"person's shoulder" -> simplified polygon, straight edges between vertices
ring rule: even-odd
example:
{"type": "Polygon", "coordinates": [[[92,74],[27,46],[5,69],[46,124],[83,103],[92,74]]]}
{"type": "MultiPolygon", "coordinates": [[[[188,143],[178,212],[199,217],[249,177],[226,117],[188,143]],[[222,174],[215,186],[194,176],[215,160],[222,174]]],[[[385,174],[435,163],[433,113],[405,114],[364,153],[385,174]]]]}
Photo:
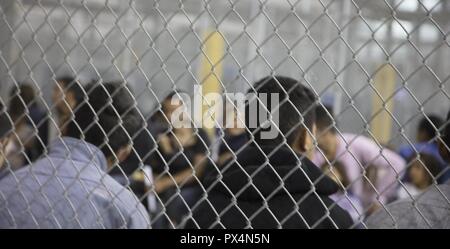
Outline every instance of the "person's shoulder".
{"type": "Polygon", "coordinates": [[[339,143],[341,147],[341,149],[343,149],[347,151],[352,151],[352,153],[354,153],[358,154],[358,153],[361,149],[362,148],[369,148],[372,144],[373,142],[368,138],[362,134],[346,133],[341,133],[343,134],[338,134],[337,137],[340,142],[339,143]]]}
{"type": "Polygon", "coordinates": [[[406,222],[405,220],[412,219],[415,215],[412,213],[414,210],[413,200],[410,198],[404,198],[406,199],[399,200],[387,205],[386,205],[376,212],[368,217],[365,223],[366,226],[371,229],[390,228],[394,228],[406,222]]]}
{"type": "Polygon", "coordinates": [[[342,137],[345,141],[347,143],[351,146],[357,146],[357,147],[361,144],[373,144],[374,142],[372,139],[363,134],[345,133],[344,134],[343,132],[342,137]]]}
{"type": "Polygon", "coordinates": [[[56,167],[66,161],[65,159],[48,157],[44,157],[17,170],[5,169],[7,171],[0,180],[0,191],[6,192],[7,191],[21,191],[22,194],[27,195],[33,195],[39,191],[44,191],[44,186],[46,188],[52,185],[55,186],[60,186],[62,180],[64,182],[64,177],[60,176],[56,167]]]}
{"type": "Polygon", "coordinates": [[[21,184],[25,184],[27,180],[27,178],[31,177],[33,172],[32,173],[31,168],[30,166],[26,166],[16,170],[6,169],[3,170],[3,176],[0,180],[0,188],[3,192],[6,189],[10,189],[17,188],[17,185],[21,184]]]}
{"type": "MultiPolygon", "coordinates": [[[[138,197],[128,188],[122,185],[109,175],[105,175],[102,181],[102,187],[98,186],[92,193],[102,200],[102,202],[106,202],[113,203],[120,211],[121,215],[124,215],[126,219],[127,219],[136,225],[137,221],[142,224],[147,223],[149,218],[144,206],[141,203],[138,197]]],[[[139,226],[135,228],[142,228],[146,227],[139,226]]]]}
{"type": "Polygon", "coordinates": [[[119,197],[126,197],[128,198],[130,193],[132,193],[127,188],[118,182],[115,178],[110,175],[106,173],[105,172],[102,181],[103,184],[106,189],[110,191],[112,195],[119,197]]]}
{"type": "Polygon", "coordinates": [[[33,202],[37,203],[41,201],[39,193],[41,193],[42,182],[43,182],[39,175],[34,175],[29,166],[10,172],[0,179],[0,206],[4,207],[1,211],[6,211],[16,213],[24,210],[27,206],[28,200],[33,199],[33,202]]]}
{"type": "MultiPolygon", "coordinates": [[[[441,207],[448,207],[447,199],[450,198],[450,185],[446,184],[431,187],[420,195],[409,197],[399,200],[387,205],[372,215],[367,219],[366,224],[369,228],[416,228],[427,227],[424,217],[428,218],[429,220],[432,214],[436,213],[437,209],[441,209],[441,207]]],[[[437,223],[433,219],[433,224],[437,223]]]]}
{"type": "Polygon", "coordinates": [[[432,205],[440,203],[444,203],[448,205],[448,203],[447,199],[450,199],[450,183],[444,183],[446,184],[434,185],[430,186],[424,193],[419,196],[420,197],[418,201],[421,203],[425,204],[432,205]]]}
{"type": "Polygon", "coordinates": [[[111,176],[109,175],[105,175],[104,181],[106,189],[111,192],[113,199],[118,201],[120,205],[124,208],[135,207],[139,206],[140,202],[139,198],[128,188],[127,187],[122,185],[111,176]]]}
{"type": "Polygon", "coordinates": [[[404,154],[409,156],[409,154],[411,154],[414,150],[413,146],[415,146],[415,144],[412,145],[408,144],[402,144],[404,145],[400,145],[398,149],[399,154],[404,154]]]}
{"type": "Polygon", "coordinates": [[[405,145],[401,145],[397,150],[398,154],[399,155],[404,159],[406,160],[412,156],[415,152],[415,147],[417,150],[417,144],[403,144],[405,145]]]}

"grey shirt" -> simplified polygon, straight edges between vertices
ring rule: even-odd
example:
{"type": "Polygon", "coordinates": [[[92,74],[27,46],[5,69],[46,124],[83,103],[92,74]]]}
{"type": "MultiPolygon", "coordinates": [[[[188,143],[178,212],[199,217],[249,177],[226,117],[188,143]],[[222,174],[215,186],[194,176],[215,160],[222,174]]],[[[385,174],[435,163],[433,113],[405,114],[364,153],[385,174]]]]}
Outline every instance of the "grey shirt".
{"type": "Polygon", "coordinates": [[[425,228],[446,229],[450,229],[450,183],[447,183],[431,187],[423,193],[417,196],[413,196],[414,200],[410,197],[395,202],[386,206],[387,210],[383,209],[370,216],[366,222],[367,228],[390,228],[413,229],[425,228]]]}
{"type": "Polygon", "coordinates": [[[0,228],[150,228],[148,213],[135,195],[118,183],[106,173],[107,163],[103,153],[95,146],[80,140],[66,137],[57,140],[51,145],[49,155],[24,168],[9,174],[0,180],[0,228]]]}

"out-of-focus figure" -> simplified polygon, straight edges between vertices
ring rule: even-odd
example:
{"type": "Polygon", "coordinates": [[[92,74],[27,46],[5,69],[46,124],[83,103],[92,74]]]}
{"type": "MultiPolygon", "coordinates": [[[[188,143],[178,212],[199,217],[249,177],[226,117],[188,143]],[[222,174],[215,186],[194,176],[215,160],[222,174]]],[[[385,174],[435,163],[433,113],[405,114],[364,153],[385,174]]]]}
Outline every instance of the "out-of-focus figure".
{"type": "Polygon", "coordinates": [[[226,228],[231,229],[254,228],[266,229],[271,228],[349,228],[354,224],[349,214],[332,200],[328,197],[337,192],[339,187],[333,180],[323,174],[319,167],[313,164],[310,160],[314,146],[316,97],[312,91],[295,79],[281,76],[268,76],[256,82],[248,93],[270,98],[263,108],[260,102],[254,99],[250,100],[246,106],[246,126],[254,139],[252,144],[244,148],[230,164],[221,168],[220,174],[210,174],[203,180],[208,189],[208,197],[200,201],[198,206],[194,207],[193,214],[186,223],[185,228],[226,228]],[[265,122],[269,116],[279,116],[278,130],[274,136],[266,136],[264,129],[268,129],[265,122]],[[261,111],[248,112],[251,106],[261,111]],[[252,120],[256,121],[257,125],[252,124],[252,120]]]}
{"type": "Polygon", "coordinates": [[[322,166],[322,169],[326,175],[327,175],[336,182],[337,182],[340,187],[340,190],[334,194],[329,197],[349,213],[355,223],[364,218],[363,212],[364,212],[362,205],[359,199],[354,195],[350,189],[351,183],[349,180],[345,167],[339,162],[335,162],[331,167],[326,164],[322,166]]]}
{"type": "Polygon", "coordinates": [[[153,214],[156,212],[156,200],[154,194],[153,183],[154,181],[151,168],[153,155],[157,149],[153,138],[148,129],[144,129],[144,126],[135,136],[133,140],[133,148],[128,158],[111,169],[110,169],[109,173],[113,178],[124,186],[130,187],[137,196],[141,199],[144,206],[153,214]]]}
{"type": "MultiPolygon", "coordinates": [[[[418,125],[417,130],[416,139],[416,143],[411,145],[407,144],[400,147],[398,151],[401,156],[406,160],[410,159],[418,153],[424,153],[431,156],[435,157],[439,164],[441,171],[446,168],[446,163],[442,158],[439,153],[437,138],[438,132],[436,131],[440,129],[444,122],[439,116],[430,114],[431,115],[427,115],[428,119],[425,117],[421,119],[418,125]]],[[[437,181],[440,183],[444,182],[450,178],[450,170],[445,172],[439,172],[437,181]]],[[[409,182],[411,180],[408,173],[405,177],[405,181],[409,182]]]]}
{"type": "MultiPolygon", "coordinates": [[[[203,178],[205,168],[208,162],[208,150],[210,142],[206,132],[202,129],[196,128],[191,119],[183,109],[185,107],[181,98],[175,93],[171,93],[162,103],[162,113],[159,114],[160,129],[159,134],[156,134],[158,142],[158,151],[151,166],[153,170],[155,182],[155,190],[161,198],[169,219],[161,223],[170,223],[165,225],[170,227],[179,225],[183,219],[189,212],[191,207],[200,199],[203,192],[201,186],[201,179],[203,178]]],[[[167,217],[160,216],[163,220],[167,217]]]]}
{"type": "Polygon", "coordinates": [[[28,109],[27,116],[28,114],[27,123],[32,129],[37,129],[37,135],[35,143],[32,148],[27,149],[26,153],[32,162],[33,161],[39,158],[43,153],[45,148],[48,144],[48,134],[49,130],[48,123],[48,114],[43,108],[40,103],[40,97],[37,96],[34,88],[31,84],[27,83],[22,83],[19,87],[19,96],[28,109]]]}
{"type": "Polygon", "coordinates": [[[222,165],[231,158],[236,157],[236,153],[246,145],[249,141],[248,136],[246,132],[245,125],[245,118],[234,106],[227,102],[229,104],[224,107],[223,123],[224,125],[222,141],[220,144],[218,154],[218,165],[222,165]]]}
{"type": "Polygon", "coordinates": [[[7,152],[6,149],[11,140],[11,135],[13,130],[13,126],[8,116],[7,110],[4,106],[0,100],[0,180],[10,172],[6,156],[7,152]]]}
{"type": "Polygon", "coordinates": [[[64,136],[68,125],[73,118],[73,113],[77,106],[83,101],[84,91],[82,86],[80,82],[73,77],[69,76],[64,76],[62,77],[56,78],[52,93],[53,109],[55,111],[52,116],[53,120],[50,125],[50,141],[61,136],[64,136]]]}
{"type": "MultiPolygon", "coordinates": [[[[370,228],[382,228],[423,229],[427,228],[442,229],[450,229],[450,210],[449,206],[450,192],[450,182],[448,181],[442,184],[429,186],[423,193],[415,196],[410,196],[392,203],[377,212],[368,218],[366,225],[370,228]]],[[[442,136],[438,140],[438,146],[440,154],[447,163],[450,163],[450,111],[447,116],[447,123],[442,131],[442,136]]]]}
{"type": "Polygon", "coordinates": [[[435,157],[434,155],[430,155],[425,153],[421,153],[414,156],[409,159],[409,163],[410,167],[408,168],[407,172],[410,182],[404,184],[405,186],[399,188],[398,198],[402,199],[406,198],[410,196],[416,196],[425,191],[428,187],[434,183],[436,178],[442,169],[439,161],[435,157]]]}
{"type": "Polygon", "coordinates": [[[386,148],[381,147],[374,141],[365,136],[349,133],[338,133],[335,127],[335,123],[332,109],[320,106],[317,110],[317,139],[320,150],[316,151],[313,161],[317,165],[324,165],[328,160],[332,165],[335,161],[339,161],[344,166],[351,183],[350,189],[361,201],[364,207],[370,213],[377,209],[382,204],[396,198],[397,189],[399,181],[405,168],[405,161],[396,153],[386,148]]]}
{"type": "Polygon", "coordinates": [[[131,150],[131,139],[142,125],[140,117],[135,109],[134,97],[125,89],[125,83],[106,83],[91,87],[92,91],[89,95],[82,98],[88,101],[75,110],[64,137],[54,140],[49,147],[49,152],[47,156],[36,161],[32,164],[2,178],[0,184],[0,228],[39,228],[43,229],[68,228],[105,228],[109,229],[128,228],[150,228],[148,214],[136,196],[106,173],[109,168],[113,167],[128,157],[131,150]]]}
{"type": "Polygon", "coordinates": [[[20,95],[20,87],[13,87],[10,93],[10,97],[8,105],[8,112],[10,117],[14,124],[14,128],[12,137],[12,141],[8,144],[7,151],[7,159],[12,170],[16,170],[33,161],[29,152],[34,150],[36,147],[36,143],[37,133],[30,124],[33,122],[30,117],[26,102],[22,98],[20,95]]]}

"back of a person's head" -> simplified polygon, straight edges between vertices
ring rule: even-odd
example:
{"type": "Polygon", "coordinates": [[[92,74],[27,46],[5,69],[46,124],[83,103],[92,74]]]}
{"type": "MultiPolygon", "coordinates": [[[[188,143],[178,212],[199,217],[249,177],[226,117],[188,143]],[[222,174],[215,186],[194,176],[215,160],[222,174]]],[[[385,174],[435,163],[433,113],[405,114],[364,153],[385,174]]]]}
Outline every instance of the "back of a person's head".
{"type": "Polygon", "coordinates": [[[0,100],[0,140],[2,140],[6,137],[12,132],[13,128],[13,126],[10,119],[8,115],[8,113],[5,107],[0,100]]]}
{"type": "Polygon", "coordinates": [[[272,145],[276,146],[285,142],[290,146],[298,136],[300,129],[307,129],[311,131],[315,121],[315,116],[316,96],[310,89],[297,80],[288,77],[278,76],[268,76],[256,82],[253,87],[254,89],[249,90],[248,94],[256,94],[256,97],[260,98],[262,93],[267,95],[267,103],[261,104],[255,99],[249,101],[246,106],[245,117],[246,126],[253,135],[254,142],[263,145],[272,145]],[[275,139],[264,139],[261,135],[261,133],[271,129],[273,127],[265,128],[261,127],[260,121],[264,122],[267,118],[268,113],[264,110],[264,114],[261,113],[261,108],[266,109],[273,115],[278,112],[279,119],[277,124],[279,131],[275,139]],[[249,105],[253,105],[258,102],[258,111],[250,113],[249,105]],[[277,94],[279,102],[272,106],[272,94],[277,94]],[[256,126],[254,127],[250,124],[256,120],[256,126]],[[261,114],[267,116],[260,119],[261,114]]]}
{"type": "Polygon", "coordinates": [[[319,105],[316,109],[316,122],[317,128],[321,131],[330,131],[334,133],[336,131],[335,128],[334,123],[335,123],[334,119],[334,115],[333,108],[329,106],[325,105],[319,105]]]}
{"type": "Polygon", "coordinates": [[[432,115],[427,115],[428,119],[424,117],[419,121],[418,128],[418,132],[421,132],[425,134],[427,138],[425,139],[430,140],[437,136],[437,132],[440,128],[444,122],[439,116],[431,114],[432,115]]]}
{"type": "Polygon", "coordinates": [[[78,103],[82,103],[84,96],[84,90],[82,84],[75,78],[71,76],[62,76],[56,78],[55,81],[60,84],[61,87],[64,91],[72,93],[78,103]]]}
{"type": "Polygon", "coordinates": [[[75,111],[75,120],[70,123],[68,130],[67,135],[71,137],[80,138],[100,148],[107,158],[111,156],[125,146],[131,144],[135,134],[142,126],[142,120],[138,114],[135,101],[133,97],[124,83],[113,82],[111,83],[97,83],[86,87],[87,97],[75,111]]]}

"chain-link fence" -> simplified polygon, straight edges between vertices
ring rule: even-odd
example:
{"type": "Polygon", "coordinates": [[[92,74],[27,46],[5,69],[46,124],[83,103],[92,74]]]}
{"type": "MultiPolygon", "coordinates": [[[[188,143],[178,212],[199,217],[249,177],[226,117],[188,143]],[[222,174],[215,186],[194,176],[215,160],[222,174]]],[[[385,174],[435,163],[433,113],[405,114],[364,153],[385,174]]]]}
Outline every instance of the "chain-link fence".
{"type": "Polygon", "coordinates": [[[264,0],[191,0],[187,1],[105,0],[86,1],[64,0],[0,0],[0,93],[4,123],[13,123],[10,128],[2,127],[0,163],[0,219],[5,227],[126,227],[181,228],[186,227],[265,228],[325,228],[407,227],[403,213],[411,213],[417,227],[448,227],[449,187],[445,183],[450,173],[438,147],[446,148],[444,133],[449,106],[450,2],[442,0],[264,0]],[[250,127],[248,121],[261,109],[272,111],[269,119],[283,138],[257,139],[264,127],[250,127]],[[249,91],[263,104],[257,109],[249,109],[249,91]],[[430,197],[441,210],[432,213],[426,204],[430,197]],[[260,94],[279,94],[269,98],[260,94]],[[406,209],[400,203],[412,203],[406,209]]]}

